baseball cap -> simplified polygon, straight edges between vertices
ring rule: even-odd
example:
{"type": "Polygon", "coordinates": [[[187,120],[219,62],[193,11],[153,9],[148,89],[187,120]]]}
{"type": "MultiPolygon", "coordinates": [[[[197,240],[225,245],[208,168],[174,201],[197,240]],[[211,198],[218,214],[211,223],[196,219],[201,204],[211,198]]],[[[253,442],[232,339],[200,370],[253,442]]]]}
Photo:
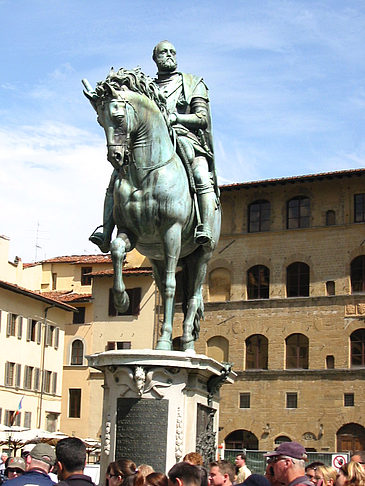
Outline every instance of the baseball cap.
{"type": "Polygon", "coordinates": [[[29,453],[30,456],[35,459],[44,462],[49,465],[52,466],[54,465],[56,460],[56,456],[54,450],[54,448],[48,444],[44,443],[40,443],[36,445],[35,445],[31,451],[29,453]]]}
{"type": "Polygon", "coordinates": [[[307,456],[305,448],[300,444],[296,442],[284,442],[277,447],[275,451],[269,452],[264,455],[265,457],[286,456],[297,459],[307,460],[307,456]]]}
{"type": "Polygon", "coordinates": [[[25,471],[25,462],[23,458],[21,457],[11,457],[8,462],[7,469],[11,468],[12,469],[20,469],[23,471],[25,471]]]}

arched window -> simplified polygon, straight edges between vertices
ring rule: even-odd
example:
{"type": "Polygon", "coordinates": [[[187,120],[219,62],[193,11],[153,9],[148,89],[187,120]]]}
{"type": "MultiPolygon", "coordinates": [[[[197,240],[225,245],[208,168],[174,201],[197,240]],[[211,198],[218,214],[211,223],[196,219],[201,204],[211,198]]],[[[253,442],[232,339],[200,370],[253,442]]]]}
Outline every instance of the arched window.
{"type": "Polygon", "coordinates": [[[249,205],[248,210],[248,232],[250,233],[254,232],[269,231],[270,229],[270,202],[266,200],[258,200],[249,205]]]}
{"type": "Polygon", "coordinates": [[[253,335],[246,339],[246,369],[268,369],[268,341],[266,337],[257,333],[256,335],[253,335]]]}
{"type": "Polygon", "coordinates": [[[71,353],[71,365],[83,365],[84,346],[82,341],[80,339],[76,339],[72,342],[71,353]]]}
{"type": "Polygon", "coordinates": [[[308,369],[309,353],[309,339],[304,335],[299,333],[297,334],[292,334],[286,338],[286,369],[308,369]]]}
{"type": "Polygon", "coordinates": [[[221,336],[214,336],[207,341],[207,356],[208,356],[220,362],[228,362],[229,348],[229,341],[225,337],[221,336]]]}
{"type": "Polygon", "coordinates": [[[353,450],[354,451],[360,451],[365,449],[365,429],[362,425],[355,423],[349,423],[342,426],[337,432],[337,452],[353,450]]]}
{"type": "Polygon", "coordinates": [[[351,287],[352,293],[365,292],[365,255],[361,255],[353,259],[351,263],[351,287]]]}
{"type": "Polygon", "coordinates": [[[258,440],[255,434],[248,430],[243,429],[239,429],[234,431],[227,435],[224,441],[225,443],[225,449],[233,449],[237,450],[237,449],[241,450],[243,449],[258,450],[258,440]]]}
{"type": "Polygon", "coordinates": [[[308,265],[302,262],[295,262],[287,267],[287,297],[309,296],[309,282],[310,270],[308,265]]]}
{"type": "Polygon", "coordinates": [[[261,265],[257,265],[250,268],[247,273],[247,287],[248,299],[260,299],[269,298],[269,288],[270,270],[265,266],[261,265]]]}
{"type": "Polygon", "coordinates": [[[210,272],[209,277],[209,300],[212,302],[224,302],[230,300],[231,284],[231,277],[230,273],[227,269],[223,268],[217,268],[210,272]]]}
{"type": "Polygon", "coordinates": [[[293,198],[287,202],[287,228],[290,229],[302,228],[306,228],[310,226],[310,202],[309,198],[302,196],[298,196],[293,198]]]}
{"type": "Polygon", "coordinates": [[[351,366],[354,367],[365,366],[365,329],[358,329],[352,333],[350,337],[351,345],[351,366]]]}
{"type": "Polygon", "coordinates": [[[275,442],[274,440],[275,445],[280,445],[282,443],[287,442],[291,442],[291,439],[289,437],[282,435],[283,436],[278,436],[275,440],[275,442]]]}

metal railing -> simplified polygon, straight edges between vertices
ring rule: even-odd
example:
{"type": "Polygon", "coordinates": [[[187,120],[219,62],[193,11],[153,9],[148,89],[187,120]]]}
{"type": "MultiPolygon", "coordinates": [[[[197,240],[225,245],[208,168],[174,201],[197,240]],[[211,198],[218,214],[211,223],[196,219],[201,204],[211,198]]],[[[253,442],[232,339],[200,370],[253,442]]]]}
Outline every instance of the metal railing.
{"type": "MultiPolygon", "coordinates": [[[[246,462],[247,466],[251,471],[252,473],[263,474],[265,473],[266,465],[266,460],[264,455],[267,451],[250,450],[246,450],[246,462]]],[[[347,460],[351,459],[350,458],[350,454],[345,452],[338,453],[334,452],[307,452],[308,458],[308,464],[316,461],[320,461],[327,465],[332,465],[332,461],[333,455],[339,454],[342,456],[347,456],[347,460]]],[[[242,449],[224,449],[224,459],[228,460],[234,463],[235,458],[238,454],[242,453],[242,449]]],[[[220,452],[220,453],[222,457],[222,452],[220,452]]]]}

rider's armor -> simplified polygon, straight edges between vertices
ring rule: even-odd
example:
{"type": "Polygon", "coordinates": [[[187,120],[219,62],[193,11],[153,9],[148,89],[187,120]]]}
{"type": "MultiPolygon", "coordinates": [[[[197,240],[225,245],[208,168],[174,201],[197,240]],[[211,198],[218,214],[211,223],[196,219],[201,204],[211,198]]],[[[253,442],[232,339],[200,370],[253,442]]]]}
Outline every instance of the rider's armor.
{"type": "MultiPolygon", "coordinates": [[[[198,224],[195,231],[195,242],[202,245],[212,245],[212,229],[215,210],[218,204],[219,191],[216,177],[211,129],[211,122],[209,106],[208,90],[202,78],[189,74],[175,72],[161,75],[155,80],[166,99],[171,127],[177,139],[177,151],[185,166],[192,175],[189,179],[192,192],[196,194],[198,203],[196,208],[198,224]]],[[[95,230],[89,239],[94,243],[98,245],[102,252],[108,252],[110,247],[110,240],[114,228],[113,211],[113,193],[114,183],[118,173],[114,170],[105,196],[102,232],[95,230]]]]}

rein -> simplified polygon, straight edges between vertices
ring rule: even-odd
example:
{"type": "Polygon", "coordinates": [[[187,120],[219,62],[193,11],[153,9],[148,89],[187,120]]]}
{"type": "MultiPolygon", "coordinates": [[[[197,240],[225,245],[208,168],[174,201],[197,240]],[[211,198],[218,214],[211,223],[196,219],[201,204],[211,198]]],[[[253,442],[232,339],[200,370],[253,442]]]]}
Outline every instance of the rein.
{"type": "MultiPolygon", "coordinates": [[[[167,161],[163,161],[157,164],[148,166],[137,167],[134,160],[133,155],[131,148],[131,143],[130,132],[129,128],[128,117],[127,115],[125,121],[126,123],[126,137],[125,141],[121,144],[113,144],[111,143],[107,144],[107,147],[118,147],[123,146],[126,150],[127,160],[128,160],[127,164],[129,163],[133,162],[137,170],[148,171],[152,171],[158,169],[167,165],[171,163],[174,157],[176,150],[176,140],[174,140],[173,145],[174,150],[172,155],[167,161]]],[[[131,107],[136,117],[139,119],[138,113],[137,111],[130,101],[123,96],[119,98],[111,101],[115,101],[122,102],[125,108],[125,113],[128,115],[127,106],[131,107]]],[[[140,147],[147,146],[152,144],[152,142],[145,142],[143,143],[139,142],[138,145],[140,147]]],[[[126,165],[124,162],[120,167],[121,168],[126,165]]]]}

